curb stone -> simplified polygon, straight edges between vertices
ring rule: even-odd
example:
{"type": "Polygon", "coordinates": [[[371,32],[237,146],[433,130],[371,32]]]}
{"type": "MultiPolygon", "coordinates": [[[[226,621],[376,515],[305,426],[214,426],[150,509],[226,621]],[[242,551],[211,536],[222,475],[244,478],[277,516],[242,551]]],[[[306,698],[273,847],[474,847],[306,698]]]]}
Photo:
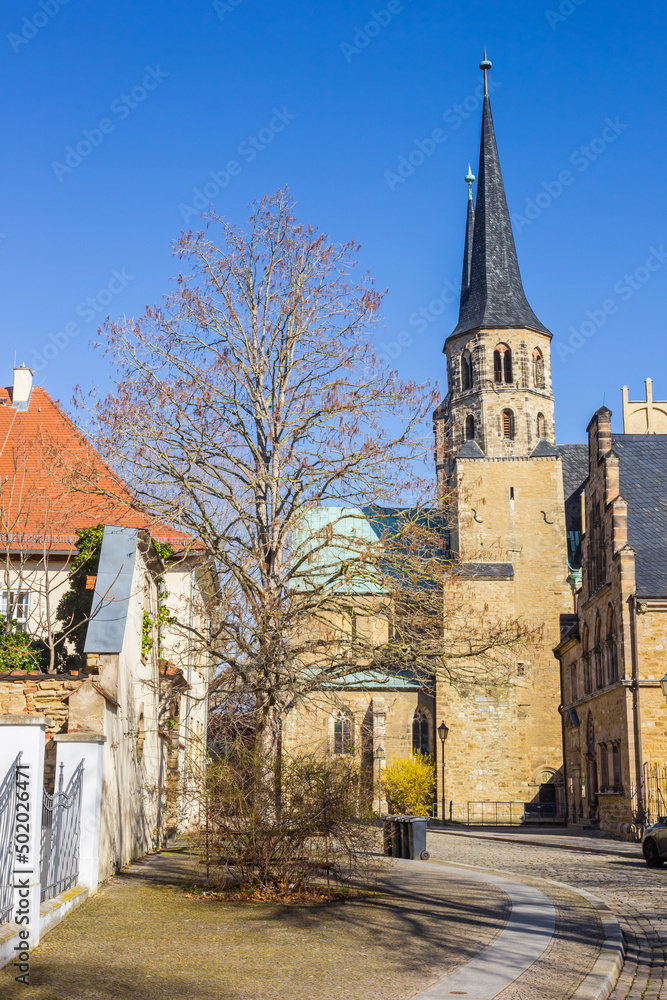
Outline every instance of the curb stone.
{"type": "MultiPolygon", "coordinates": [[[[608,904],[590,892],[562,881],[531,876],[531,880],[566,888],[573,893],[586,899],[597,912],[601,923],[604,936],[599,955],[591,969],[572,996],[570,1000],[607,1000],[615,987],[623,967],[626,951],[626,945],[619,922],[608,904]]],[[[498,869],[493,869],[453,862],[435,862],[433,863],[468,869],[491,872],[511,877],[518,882],[516,873],[498,869]]]]}

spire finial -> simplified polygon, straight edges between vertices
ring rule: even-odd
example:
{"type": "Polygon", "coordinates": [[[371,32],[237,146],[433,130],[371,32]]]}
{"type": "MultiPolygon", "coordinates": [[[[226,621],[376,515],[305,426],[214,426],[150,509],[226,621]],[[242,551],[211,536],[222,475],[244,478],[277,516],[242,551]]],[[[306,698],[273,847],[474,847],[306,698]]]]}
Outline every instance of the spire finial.
{"type": "Polygon", "coordinates": [[[484,74],[484,96],[487,97],[489,96],[488,85],[488,70],[492,68],[492,63],[488,60],[487,55],[486,46],[484,52],[484,59],[479,63],[479,68],[483,70],[484,74]]]}
{"type": "Polygon", "coordinates": [[[468,183],[469,193],[469,201],[473,201],[472,183],[475,181],[475,177],[472,173],[470,163],[468,167],[468,172],[464,179],[468,183]]]}

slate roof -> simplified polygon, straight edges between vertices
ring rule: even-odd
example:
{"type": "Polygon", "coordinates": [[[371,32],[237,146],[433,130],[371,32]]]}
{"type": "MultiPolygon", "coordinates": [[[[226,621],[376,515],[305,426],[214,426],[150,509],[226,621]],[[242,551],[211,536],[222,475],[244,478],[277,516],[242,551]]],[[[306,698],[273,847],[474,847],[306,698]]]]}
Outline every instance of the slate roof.
{"type": "Polygon", "coordinates": [[[583,485],[588,475],[588,444],[567,444],[555,446],[557,450],[561,455],[564,487],[565,515],[568,549],[568,561],[572,569],[579,569],[581,565],[581,504],[580,497],[583,490],[583,485]]]}
{"type": "Polygon", "coordinates": [[[620,461],[620,493],[628,503],[628,541],[636,553],[636,590],[639,597],[667,597],[667,435],[612,435],[612,446],[620,461]]]}
{"type": "Polygon", "coordinates": [[[456,454],[457,458],[477,459],[485,457],[484,452],[476,441],[472,440],[468,440],[459,448],[456,454]]]}
{"type": "Polygon", "coordinates": [[[543,438],[538,441],[538,443],[531,453],[531,457],[559,457],[559,450],[543,438]]]}
{"type": "Polygon", "coordinates": [[[484,99],[476,200],[469,290],[464,302],[462,297],[458,323],[452,335],[481,327],[500,328],[527,327],[546,333],[550,333],[537,318],[528,303],[523,289],[499,161],[488,94],[484,99]]]}
{"type": "Polygon", "coordinates": [[[475,213],[471,194],[468,199],[468,201],[463,262],[460,305],[461,310],[468,298],[471,276],[472,254],[475,213]]]}

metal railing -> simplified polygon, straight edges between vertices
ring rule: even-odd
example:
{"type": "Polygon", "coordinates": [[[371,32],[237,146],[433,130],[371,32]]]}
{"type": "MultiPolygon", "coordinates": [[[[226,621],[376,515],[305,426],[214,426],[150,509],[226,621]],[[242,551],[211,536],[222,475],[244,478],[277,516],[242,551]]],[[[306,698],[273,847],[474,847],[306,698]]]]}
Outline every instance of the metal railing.
{"type": "Polygon", "coordinates": [[[10,767],[0,786],[0,925],[9,922],[12,918],[14,906],[14,894],[13,879],[16,820],[17,788],[18,768],[21,758],[20,752],[10,767]]]}
{"type": "Polygon", "coordinates": [[[501,802],[485,801],[475,802],[468,801],[467,806],[467,825],[511,826],[522,825],[524,818],[525,803],[506,801],[501,802]]]}
{"type": "Polygon", "coordinates": [[[52,795],[44,791],[43,797],[41,841],[41,901],[53,898],[76,884],[79,872],[79,854],[83,766],[82,760],[73,774],[66,791],[64,787],[63,765],[61,763],[57,789],[52,795]]]}

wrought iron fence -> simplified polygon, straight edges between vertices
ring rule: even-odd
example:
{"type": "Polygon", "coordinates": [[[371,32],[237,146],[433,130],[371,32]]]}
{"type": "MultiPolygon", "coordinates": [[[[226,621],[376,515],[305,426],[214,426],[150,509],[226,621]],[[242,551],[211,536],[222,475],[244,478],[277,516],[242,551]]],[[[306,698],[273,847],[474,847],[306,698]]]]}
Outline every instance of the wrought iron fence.
{"type": "Polygon", "coordinates": [[[82,760],[74,772],[66,790],[64,790],[64,764],[60,765],[58,788],[52,795],[44,791],[43,798],[41,842],[41,901],[52,898],[72,887],[78,879],[83,766],[82,760]]]}
{"type": "Polygon", "coordinates": [[[7,772],[6,776],[0,785],[0,925],[11,920],[14,906],[14,900],[13,879],[16,813],[16,801],[18,768],[21,758],[21,753],[19,753],[7,772]]]}
{"type": "Polygon", "coordinates": [[[504,801],[500,802],[488,801],[473,802],[469,801],[467,805],[467,825],[512,826],[521,825],[524,818],[524,810],[525,806],[523,802],[504,801]]]}
{"type": "Polygon", "coordinates": [[[667,765],[644,763],[643,768],[643,774],[645,814],[645,822],[647,826],[657,821],[659,817],[667,817],[667,765]]]}

